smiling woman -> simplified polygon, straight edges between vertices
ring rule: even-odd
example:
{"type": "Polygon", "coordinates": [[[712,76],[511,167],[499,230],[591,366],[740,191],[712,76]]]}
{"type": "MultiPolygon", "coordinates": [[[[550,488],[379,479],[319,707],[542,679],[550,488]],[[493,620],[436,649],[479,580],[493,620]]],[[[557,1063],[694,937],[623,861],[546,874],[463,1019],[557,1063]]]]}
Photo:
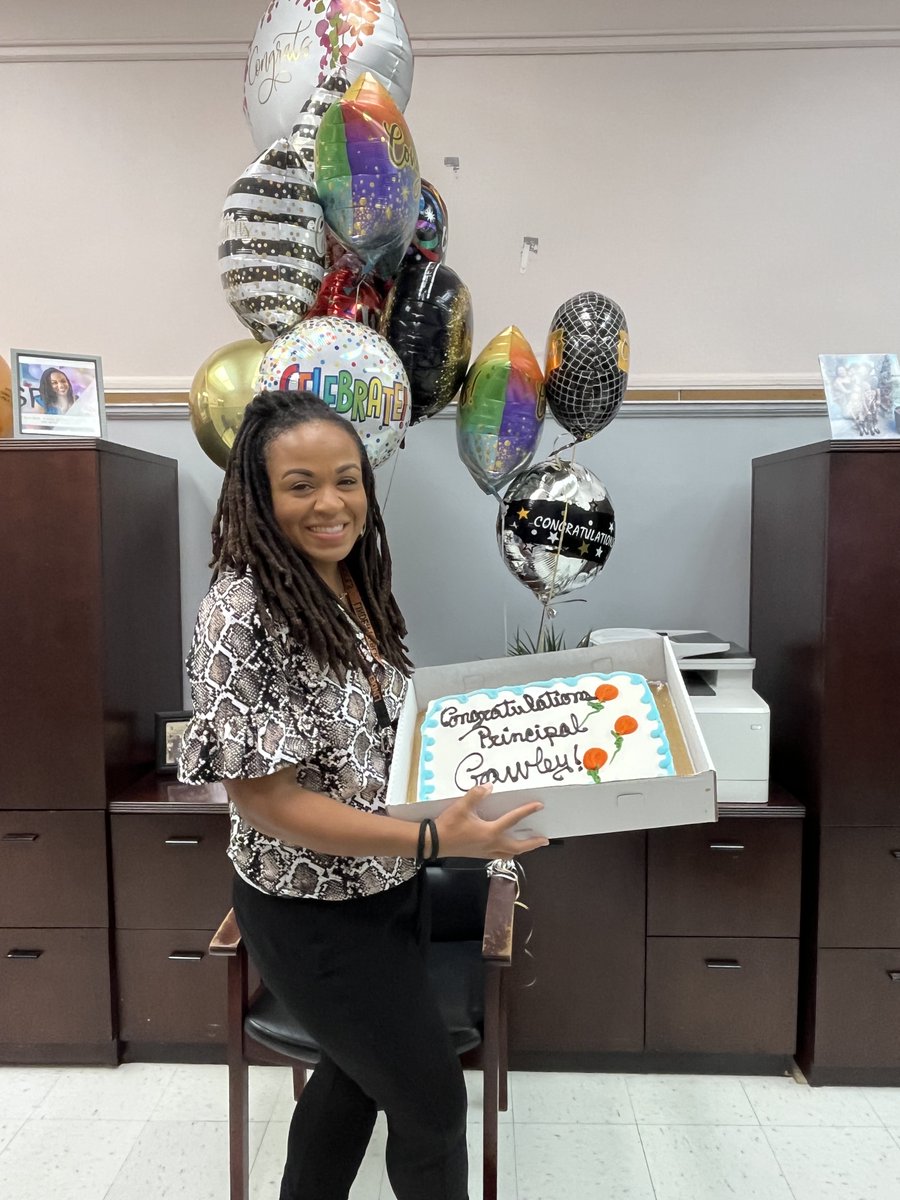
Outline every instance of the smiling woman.
{"type": "Polygon", "coordinates": [[[545,844],[545,838],[514,839],[509,829],[541,805],[527,804],[496,821],[481,820],[475,809],[490,788],[475,787],[436,818],[420,825],[386,816],[386,789],[397,723],[411,666],[404,644],[406,627],[391,590],[391,560],[375,492],[373,468],[352,425],[311,392],[263,392],[249,404],[228,461],[213,532],[214,581],[201,606],[188,663],[194,714],[182,741],[178,775],[186,783],[224,782],[231,804],[230,856],[234,866],[234,908],[247,948],[270,989],[323,1048],[321,1062],[303,1092],[291,1129],[282,1196],[338,1200],[347,1196],[369,1140],[379,1107],[389,1114],[388,1171],[397,1200],[420,1200],[421,1195],[466,1200],[466,1098],[462,1072],[428,982],[423,946],[427,933],[420,865],[439,854],[485,859],[504,858],[545,844]],[[372,1013],[377,1014],[378,1038],[372,1036],[372,1013]]]}
{"type": "Polygon", "coordinates": [[[294,549],[304,555],[329,588],[339,596],[343,593],[339,566],[365,531],[368,503],[362,477],[362,464],[348,433],[335,422],[317,428],[314,440],[301,425],[287,431],[271,444],[267,458],[267,467],[275,519],[294,549]]]}

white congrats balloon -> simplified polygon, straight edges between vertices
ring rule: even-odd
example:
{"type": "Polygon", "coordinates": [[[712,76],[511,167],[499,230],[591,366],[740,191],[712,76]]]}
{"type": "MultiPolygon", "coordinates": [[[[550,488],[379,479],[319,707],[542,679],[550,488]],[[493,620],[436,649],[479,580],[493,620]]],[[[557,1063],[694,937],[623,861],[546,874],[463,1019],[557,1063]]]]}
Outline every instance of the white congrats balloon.
{"type": "Polygon", "coordinates": [[[389,92],[402,112],[405,108],[412,88],[413,57],[408,34],[395,0],[300,0],[269,0],[249,50],[244,77],[244,107],[258,151],[280,137],[288,137],[310,93],[336,71],[344,67],[351,83],[365,71],[372,73],[389,92]]]}
{"type": "Polygon", "coordinates": [[[263,358],[254,390],[312,391],[351,423],[361,439],[373,468],[379,467],[391,457],[402,441],[409,424],[410,412],[410,390],[407,375],[399,358],[388,342],[373,330],[354,321],[337,317],[307,318],[273,343],[263,358]]]}

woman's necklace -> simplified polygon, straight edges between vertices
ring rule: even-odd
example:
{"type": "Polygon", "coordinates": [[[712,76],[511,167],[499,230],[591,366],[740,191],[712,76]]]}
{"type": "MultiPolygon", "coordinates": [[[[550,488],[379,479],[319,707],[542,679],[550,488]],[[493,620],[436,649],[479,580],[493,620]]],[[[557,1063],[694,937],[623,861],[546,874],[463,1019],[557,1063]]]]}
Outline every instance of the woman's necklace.
{"type": "MultiPolygon", "coordinates": [[[[341,562],[340,567],[341,578],[350,607],[348,613],[361,630],[371,655],[376,662],[382,662],[373,626],[364,606],[357,586],[346,566],[341,562]]],[[[389,727],[391,722],[380,681],[373,666],[365,662],[363,657],[360,665],[367,680],[373,700],[378,723],[384,728],[389,727]]]]}

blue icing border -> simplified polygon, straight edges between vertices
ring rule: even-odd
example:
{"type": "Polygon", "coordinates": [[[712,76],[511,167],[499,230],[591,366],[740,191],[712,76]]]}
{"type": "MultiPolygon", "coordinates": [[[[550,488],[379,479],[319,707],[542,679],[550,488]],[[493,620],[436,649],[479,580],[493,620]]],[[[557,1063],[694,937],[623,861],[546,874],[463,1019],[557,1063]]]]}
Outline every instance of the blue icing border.
{"type": "MultiPolygon", "coordinates": [[[[659,767],[665,770],[668,775],[674,774],[674,766],[671,750],[662,720],[645,677],[633,672],[620,671],[609,674],[598,672],[585,672],[575,677],[560,677],[543,681],[533,681],[523,685],[504,684],[496,688],[485,688],[467,693],[440,697],[429,704],[429,711],[449,701],[463,705],[478,697],[496,699],[503,691],[512,691],[521,695],[526,688],[541,687],[548,688],[560,683],[575,687],[583,678],[594,678],[606,681],[625,678],[640,689],[639,701],[657,712],[656,718],[647,722],[651,737],[660,739],[661,743],[657,750],[659,757],[659,767]]],[[[435,791],[435,785],[427,781],[434,778],[434,773],[423,765],[433,760],[432,749],[436,739],[426,731],[440,726],[437,717],[427,715],[421,727],[422,732],[418,776],[422,801],[428,800],[435,791]]]]}

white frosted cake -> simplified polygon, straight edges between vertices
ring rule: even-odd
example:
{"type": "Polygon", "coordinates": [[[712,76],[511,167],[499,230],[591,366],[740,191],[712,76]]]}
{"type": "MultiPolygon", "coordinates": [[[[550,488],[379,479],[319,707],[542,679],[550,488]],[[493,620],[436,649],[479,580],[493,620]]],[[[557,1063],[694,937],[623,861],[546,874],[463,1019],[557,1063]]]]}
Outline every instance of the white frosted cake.
{"type": "Polygon", "coordinates": [[[647,679],[637,674],[618,672],[611,674],[590,674],[522,685],[479,690],[467,694],[442,697],[430,702],[422,725],[417,797],[419,801],[460,795],[478,784],[491,783],[495,792],[538,786],[597,783],[627,779],[647,779],[676,774],[665,729],[647,679]]]}

